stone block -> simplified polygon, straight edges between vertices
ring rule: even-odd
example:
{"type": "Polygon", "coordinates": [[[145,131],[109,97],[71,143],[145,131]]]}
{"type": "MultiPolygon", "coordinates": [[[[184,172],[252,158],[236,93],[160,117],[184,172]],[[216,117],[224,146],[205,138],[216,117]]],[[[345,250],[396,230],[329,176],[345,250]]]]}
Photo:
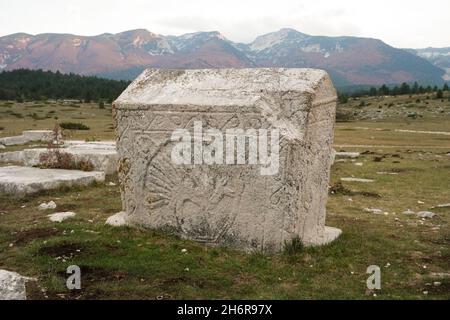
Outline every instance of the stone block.
{"type": "Polygon", "coordinates": [[[330,169],[334,157],[332,146],[336,104],[336,92],[327,72],[310,69],[235,69],[165,70],[147,69],[122,94],[114,103],[113,109],[116,126],[122,200],[127,224],[140,225],[175,233],[186,238],[214,245],[227,245],[249,251],[256,250],[270,252],[279,251],[294,238],[300,238],[305,245],[318,245],[328,243],[340,235],[340,230],[325,227],[326,207],[330,169]],[[192,134],[193,138],[188,144],[193,147],[182,151],[192,151],[182,164],[174,160],[174,151],[180,142],[173,137],[176,131],[192,134]],[[262,161],[261,152],[254,160],[250,155],[251,144],[258,143],[258,153],[262,150],[265,132],[268,144],[279,134],[279,143],[266,146],[270,150],[271,162],[262,161]],[[239,147],[232,133],[240,129],[244,130],[244,154],[239,162],[239,147]],[[209,156],[218,157],[214,162],[206,161],[212,141],[225,150],[223,155],[215,149],[209,156]],[[205,135],[212,127],[223,136],[205,139],[205,135]],[[229,154],[237,160],[235,164],[227,163],[229,154]]]}

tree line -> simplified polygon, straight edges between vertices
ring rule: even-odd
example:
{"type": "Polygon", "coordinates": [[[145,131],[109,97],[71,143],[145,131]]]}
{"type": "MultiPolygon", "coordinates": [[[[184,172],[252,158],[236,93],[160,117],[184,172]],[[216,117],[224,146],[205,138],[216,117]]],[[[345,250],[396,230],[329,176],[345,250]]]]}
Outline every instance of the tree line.
{"type": "Polygon", "coordinates": [[[355,98],[367,96],[389,96],[406,95],[417,94],[436,93],[436,99],[442,99],[444,91],[450,91],[449,85],[445,83],[442,88],[435,86],[427,86],[425,87],[420,85],[416,82],[413,84],[403,83],[399,86],[389,86],[385,85],[385,84],[378,88],[374,87],[367,89],[360,89],[352,93],[338,93],[339,101],[342,103],[346,103],[349,97],[355,98]]]}
{"type": "Polygon", "coordinates": [[[31,100],[62,99],[74,99],[81,100],[85,102],[100,101],[105,101],[110,103],[117,98],[130,82],[106,79],[93,76],[84,76],[73,74],[63,74],[58,71],[56,72],[37,70],[18,69],[11,71],[4,71],[0,73],[0,100],[18,100],[16,101],[31,100]]]}

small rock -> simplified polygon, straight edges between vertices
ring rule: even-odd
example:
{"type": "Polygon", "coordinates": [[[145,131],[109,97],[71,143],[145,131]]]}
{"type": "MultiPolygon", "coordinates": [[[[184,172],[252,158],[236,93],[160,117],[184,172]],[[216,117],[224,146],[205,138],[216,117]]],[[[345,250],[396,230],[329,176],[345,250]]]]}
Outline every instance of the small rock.
{"type": "Polygon", "coordinates": [[[39,210],[43,210],[54,209],[57,207],[56,203],[53,201],[49,201],[51,202],[45,203],[45,202],[40,204],[38,207],[39,210]]]}
{"type": "Polygon", "coordinates": [[[420,204],[424,204],[425,202],[418,200],[417,203],[420,204]]]}
{"type": "Polygon", "coordinates": [[[341,178],[340,180],[346,182],[356,182],[367,183],[374,182],[374,180],[372,179],[355,178],[351,177],[343,177],[345,178],[341,178]]]}
{"type": "Polygon", "coordinates": [[[434,284],[432,285],[436,286],[440,286],[441,284],[441,282],[436,282],[438,281],[432,283],[434,284]]]}
{"type": "Polygon", "coordinates": [[[115,186],[117,185],[113,182],[109,182],[108,185],[109,186],[115,186]]]}
{"type": "Polygon", "coordinates": [[[363,163],[362,162],[358,162],[354,164],[357,166],[363,166],[363,163]]]}
{"type": "Polygon", "coordinates": [[[25,285],[27,281],[36,281],[32,278],[24,277],[17,273],[4,270],[0,270],[0,300],[26,300],[26,289],[25,285]]]}
{"type": "Polygon", "coordinates": [[[63,221],[76,216],[76,213],[72,212],[60,212],[52,214],[46,216],[53,222],[59,222],[59,223],[63,222],[63,221]]]}
{"type": "Polygon", "coordinates": [[[423,291],[423,293],[424,295],[428,295],[428,291],[423,291]]]}
{"type": "Polygon", "coordinates": [[[5,149],[6,147],[4,145],[0,144],[0,149],[5,149]]]}
{"type": "Polygon", "coordinates": [[[106,224],[112,226],[116,227],[125,226],[127,225],[127,216],[126,212],[122,211],[111,216],[106,220],[106,224]]]}
{"type": "Polygon", "coordinates": [[[420,218],[432,218],[436,215],[434,213],[427,211],[419,211],[421,212],[417,212],[416,215],[420,218]]]}
{"type": "Polygon", "coordinates": [[[375,214],[382,214],[383,212],[383,210],[376,208],[364,208],[364,211],[367,212],[375,214]]]}
{"type": "Polygon", "coordinates": [[[416,213],[415,212],[409,209],[407,209],[407,210],[402,212],[402,214],[408,215],[412,215],[416,213]]]}
{"type": "Polygon", "coordinates": [[[184,248],[180,251],[183,253],[187,253],[187,249],[184,249],[184,248]]]}
{"type": "Polygon", "coordinates": [[[446,203],[444,204],[440,204],[433,207],[431,208],[446,208],[450,207],[450,203],[446,203]]]}
{"type": "Polygon", "coordinates": [[[377,172],[377,174],[382,175],[398,175],[398,173],[392,172],[377,172]]]}
{"type": "Polygon", "coordinates": [[[347,158],[357,158],[361,155],[360,154],[359,152],[336,152],[335,155],[336,157],[347,158]]]}
{"type": "Polygon", "coordinates": [[[434,272],[430,274],[430,277],[439,279],[450,279],[450,273],[444,273],[442,272],[438,273],[434,272]]]}

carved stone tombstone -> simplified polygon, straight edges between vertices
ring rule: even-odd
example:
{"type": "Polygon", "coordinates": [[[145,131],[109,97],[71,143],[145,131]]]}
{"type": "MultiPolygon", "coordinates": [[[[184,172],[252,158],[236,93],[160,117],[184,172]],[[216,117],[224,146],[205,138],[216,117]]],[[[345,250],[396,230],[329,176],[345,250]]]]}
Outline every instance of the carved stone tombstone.
{"type": "Polygon", "coordinates": [[[119,174],[123,207],[128,224],[145,226],[179,234],[183,237],[210,244],[228,245],[247,250],[278,251],[295,238],[299,238],[307,245],[318,245],[327,243],[339,236],[341,230],[325,226],[326,206],[330,169],[333,159],[332,142],[336,103],[336,92],[326,72],[312,69],[233,69],[165,70],[147,69],[121,95],[114,103],[114,110],[119,158],[119,174]],[[245,135],[240,141],[239,134],[245,135]]]}

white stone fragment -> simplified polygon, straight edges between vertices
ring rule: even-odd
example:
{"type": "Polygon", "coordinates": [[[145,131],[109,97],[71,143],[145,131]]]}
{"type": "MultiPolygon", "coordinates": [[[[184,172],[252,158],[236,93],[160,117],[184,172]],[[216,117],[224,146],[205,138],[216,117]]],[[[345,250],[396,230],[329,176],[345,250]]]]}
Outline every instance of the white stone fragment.
{"type": "Polygon", "coordinates": [[[127,225],[127,216],[126,212],[122,211],[111,216],[106,220],[106,224],[112,226],[116,227],[125,226],[127,225]]]}
{"type": "Polygon", "coordinates": [[[422,218],[432,218],[436,215],[432,212],[428,211],[421,211],[416,213],[417,217],[422,218]]]}
{"type": "Polygon", "coordinates": [[[50,221],[54,222],[58,222],[60,223],[70,218],[72,218],[76,216],[76,213],[72,212],[60,212],[56,213],[47,215],[48,216],[50,221]]]}
{"type": "Polygon", "coordinates": [[[336,158],[358,158],[360,155],[360,153],[358,152],[336,152],[335,155],[336,158]]]}
{"type": "Polygon", "coordinates": [[[434,208],[448,208],[450,207],[450,203],[443,203],[445,204],[440,204],[433,207],[434,208]]]}
{"type": "Polygon", "coordinates": [[[39,210],[44,210],[55,209],[57,206],[55,202],[54,201],[50,201],[47,203],[41,203],[38,207],[39,210]]]}
{"type": "Polygon", "coordinates": [[[340,180],[346,182],[353,182],[370,183],[375,181],[372,179],[355,178],[353,178],[355,177],[345,177],[340,179],[340,180]]]}
{"type": "Polygon", "coordinates": [[[375,214],[383,214],[383,210],[382,209],[374,208],[364,208],[364,211],[367,212],[375,214]]]}
{"type": "Polygon", "coordinates": [[[0,167],[0,192],[4,193],[20,195],[35,193],[42,190],[49,190],[61,187],[86,186],[96,181],[99,182],[103,182],[105,178],[104,172],[95,172],[97,171],[88,172],[73,170],[49,169],[43,169],[27,167],[13,166],[7,166],[5,167],[0,167]]]}
{"type": "Polygon", "coordinates": [[[22,276],[18,273],[5,270],[0,270],[0,300],[26,300],[27,296],[26,295],[26,288],[25,284],[29,281],[35,281],[35,279],[27,277],[22,276]]]}

